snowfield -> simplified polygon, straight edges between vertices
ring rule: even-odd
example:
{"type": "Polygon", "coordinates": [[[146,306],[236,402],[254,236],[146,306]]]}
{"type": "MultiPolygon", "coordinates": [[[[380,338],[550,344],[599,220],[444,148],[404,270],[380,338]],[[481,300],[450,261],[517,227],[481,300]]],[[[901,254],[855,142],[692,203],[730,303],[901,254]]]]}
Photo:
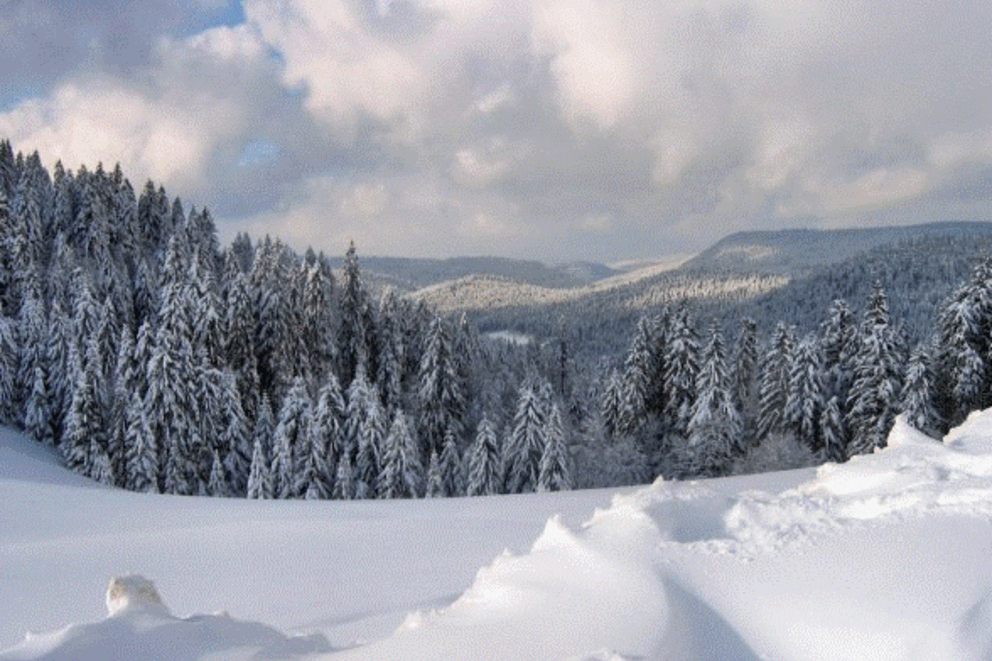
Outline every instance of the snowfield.
{"type": "Polygon", "coordinates": [[[0,649],[1,660],[402,659],[613,661],[856,660],[992,660],[992,415],[991,411],[976,414],[939,444],[898,421],[883,452],[809,470],[685,483],[660,482],[637,489],[426,501],[350,502],[244,501],[141,495],[100,488],[63,470],[47,451],[11,431],[0,434],[0,649]]]}

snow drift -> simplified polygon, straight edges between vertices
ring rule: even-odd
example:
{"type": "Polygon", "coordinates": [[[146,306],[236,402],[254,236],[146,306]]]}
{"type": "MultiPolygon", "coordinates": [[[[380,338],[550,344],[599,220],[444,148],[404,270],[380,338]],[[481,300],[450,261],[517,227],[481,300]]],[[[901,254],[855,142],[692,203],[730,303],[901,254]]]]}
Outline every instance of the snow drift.
{"type": "MultiPolygon", "coordinates": [[[[0,659],[191,659],[195,658],[480,659],[615,661],[634,659],[699,661],[806,660],[980,661],[992,656],[992,411],[974,414],[940,444],[897,420],[886,449],[839,465],[825,464],[808,480],[799,473],[683,483],[658,482],[634,492],[614,496],[611,505],[595,510],[583,525],[572,525],[553,515],[527,552],[501,554],[484,566],[457,599],[409,614],[392,634],[348,649],[331,643],[318,631],[290,637],[267,626],[216,615],[174,618],[138,578],[115,582],[125,599],[114,596],[107,620],[29,639],[1,654],[0,659]]],[[[479,499],[494,508],[522,506],[549,496],[479,499]]]]}
{"type": "Polygon", "coordinates": [[[24,642],[0,655],[2,659],[43,659],[49,661],[80,661],[87,660],[120,661],[191,661],[207,658],[242,659],[277,659],[294,658],[330,651],[330,646],[323,636],[288,637],[272,628],[257,623],[236,621],[225,613],[178,618],[171,615],[151,581],[139,575],[112,578],[105,597],[109,613],[104,621],[91,624],[69,626],[58,632],[37,636],[29,636],[24,642]]]}

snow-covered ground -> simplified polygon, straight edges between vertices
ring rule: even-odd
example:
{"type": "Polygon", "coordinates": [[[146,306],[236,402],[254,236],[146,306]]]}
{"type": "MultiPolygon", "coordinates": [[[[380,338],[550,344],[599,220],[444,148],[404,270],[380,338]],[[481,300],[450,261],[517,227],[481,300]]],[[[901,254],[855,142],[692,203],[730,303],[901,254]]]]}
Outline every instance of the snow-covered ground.
{"type": "Polygon", "coordinates": [[[992,411],[976,415],[939,444],[898,423],[885,451],[821,469],[688,483],[659,483],[638,489],[436,501],[376,502],[256,502],[139,495],[100,488],[64,472],[45,451],[11,432],[0,433],[0,650],[0,659],[355,659],[714,660],[992,660],[992,411]]]}

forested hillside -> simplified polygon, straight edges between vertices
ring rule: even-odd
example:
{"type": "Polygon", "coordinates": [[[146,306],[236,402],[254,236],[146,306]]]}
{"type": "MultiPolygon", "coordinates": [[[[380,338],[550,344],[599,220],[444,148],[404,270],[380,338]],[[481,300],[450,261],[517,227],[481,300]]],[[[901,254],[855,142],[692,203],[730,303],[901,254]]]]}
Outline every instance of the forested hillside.
{"type": "Polygon", "coordinates": [[[721,474],[844,459],[881,445],[896,413],[905,412],[916,427],[935,434],[960,421],[968,410],[992,403],[992,266],[977,262],[988,244],[953,232],[886,247],[792,281],[777,274],[713,274],[679,270],[627,283],[591,285],[584,296],[544,305],[484,306],[473,316],[448,316],[389,288],[373,295],[362,276],[356,248],[349,247],[337,272],[324,254],[297,254],[277,239],[242,236],[221,247],[210,212],[172,200],[149,180],[137,193],[119,168],[46,171],[37,154],[25,157],[1,142],[0,161],[0,418],[59,450],[70,467],[101,482],[139,491],[259,498],[383,498],[488,494],[626,484],[654,478],[721,474]],[[519,344],[484,338],[481,330],[521,330],[537,339],[519,344]]]}
{"type": "Polygon", "coordinates": [[[973,222],[944,222],[908,226],[827,230],[796,229],[790,230],[736,233],[725,238],[684,264],[684,270],[715,272],[748,273],[758,271],[768,273],[781,273],[793,276],[803,275],[814,269],[847,261],[861,254],[878,248],[948,236],[986,240],[992,235],[992,224],[973,222]]]}

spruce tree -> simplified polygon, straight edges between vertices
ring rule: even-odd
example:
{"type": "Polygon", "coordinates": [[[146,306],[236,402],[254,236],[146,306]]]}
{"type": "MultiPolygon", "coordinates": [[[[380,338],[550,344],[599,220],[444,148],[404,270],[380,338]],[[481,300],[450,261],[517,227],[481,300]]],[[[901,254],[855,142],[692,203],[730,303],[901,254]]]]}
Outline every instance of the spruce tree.
{"type": "Polygon", "coordinates": [[[540,472],[540,463],[546,443],[546,408],[533,384],[525,383],[520,387],[516,413],[512,422],[510,434],[505,445],[506,476],[505,474],[507,493],[519,493],[532,491],[536,489],[540,472]]]}
{"type": "Polygon", "coordinates": [[[697,395],[688,427],[688,450],[695,455],[694,462],[701,472],[708,475],[718,475],[727,471],[733,457],[743,451],[741,418],[733,401],[722,334],[715,323],[710,332],[710,336],[702,355],[702,368],[698,376],[696,388],[697,395]]]}
{"type": "Polygon", "coordinates": [[[229,487],[222,460],[218,451],[215,447],[211,453],[211,467],[207,484],[207,491],[210,496],[217,497],[230,497],[232,494],[229,487]]]}
{"type": "Polygon", "coordinates": [[[63,442],[63,451],[67,466],[77,472],[95,479],[102,468],[95,465],[95,460],[101,455],[106,455],[106,430],[103,406],[100,400],[100,363],[96,358],[94,351],[88,351],[86,365],[77,369],[78,377],[73,391],[71,407],[66,422],[66,430],[63,442]]]}
{"type": "Polygon", "coordinates": [[[159,493],[159,462],[154,442],[140,397],[134,397],[129,402],[125,410],[126,431],[124,440],[125,454],[124,487],[132,491],[152,493],[159,493]]]}
{"type": "Polygon", "coordinates": [[[835,395],[828,400],[823,411],[820,424],[824,450],[828,460],[838,463],[846,461],[848,457],[847,447],[848,443],[848,438],[842,415],[838,396],[835,395]]]}
{"type": "Polygon", "coordinates": [[[251,465],[245,496],[249,499],[271,499],[275,497],[275,490],[271,470],[271,462],[262,436],[256,435],[254,441],[251,465]]]}
{"type": "Polygon", "coordinates": [[[607,380],[603,393],[601,403],[601,415],[608,438],[615,438],[622,429],[625,405],[623,380],[618,369],[612,369],[607,380]]]}
{"type": "Polygon", "coordinates": [[[332,495],[334,499],[341,500],[349,500],[355,497],[354,489],[353,471],[349,452],[344,452],[340,459],[335,474],[334,486],[332,495]]]}
{"type": "Polygon", "coordinates": [[[425,498],[441,498],[445,496],[443,480],[438,453],[432,450],[430,457],[425,492],[425,498]]]}
{"type": "Polygon", "coordinates": [[[757,384],[756,380],[758,360],[757,325],[754,319],[750,318],[741,319],[737,337],[732,354],[730,379],[733,389],[732,395],[734,403],[741,415],[745,428],[750,427],[757,404],[757,384]]]}
{"type": "Polygon", "coordinates": [[[428,329],[424,352],[420,363],[418,393],[421,416],[421,427],[426,451],[443,451],[444,434],[450,429],[458,438],[462,431],[462,417],[465,407],[464,395],[458,371],[449,329],[444,320],[436,316],[428,329]]]}
{"type": "Polygon", "coordinates": [[[542,492],[570,490],[572,484],[569,458],[560,408],[557,403],[552,402],[546,425],[546,444],[541,458],[537,489],[542,492]]]}
{"type": "Polygon", "coordinates": [[[468,472],[466,494],[470,496],[499,494],[502,483],[501,466],[501,455],[498,438],[495,427],[489,418],[484,415],[478,426],[475,442],[471,446],[468,457],[468,472]]]}
{"type": "Polygon", "coordinates": [[[652,376],[654,360],[651,351],[651,332],[649,319],[645,316],[639,320],[625,360],[620,398],[620,405],[616,423],[616,432],[623,436],[634,434],[643,423],[650,394],[650,380],[652,376]]]}
{"type": "Polygon", "coordinates": [[[758,438],[763,439],[774,433],[784,433],[788,426],[784,414],[788,397],[792,358],[795,343],[794,330],[780,321],[774,330],[769,346],[760,363],[759,408],[757,424],[758,438]]]}
{"type": "Polygon", "coordinates": [[[55,447],[55,430],[52,425],[53,415],[51,408],[51,399],[47,389],[45,368],[39,364],[35,366],[33,383],[25,407],[24,423],[25,429],[34,439],[50,447],[55,447]]]}
{"type": "Polygon", "coordinates": [[[464,494],[464,478],[462,474],[462,462],[453,430],[449,429],[445,433],[442,451],[439,459],[444,495],[451,497],[459,496],[464,494]]]}
{"type": "Polygon", "coordinates": [[[283,262],[284,247],[279,241],[274,242],[267,238],[256,254],[251,276],[254,301],[254,316],[256,323],[254,340],[260,391],[269,395],[275,403],[281,401],[286,380],[290,377],[288,347],[290,310],[286,283],[287,279],[283,262]]]}
{"type": "Polygon", "coordinates": [[[14,325],[7,316],[0,314],[0,422],[7,424],[16,424],[18,415],[16,382],[18,347],[14,325]]]}
{"type": "Polygon", "coordinates": [[[943,425],[934,403],[933,388],[933,374],[931,368],[930,351],[926,345],[920,344],[914,350],[909,360],[904,387],[901,396],[901,407],[907,421],[912,427],[937,439],[943,425]]]}
{"type": "Polygon", "coordinates": [[[890,324],[887,300],[881,286],[876,285],[859,331],[859,349],[854,361],[854,379],[849,394],[848,404],[850,433],[849,454],[865,454],[885,445],[887,435],[900,408],[900,395],[903,387],[904,361],[898,338],[890,324]]]}
{"type": "Polygon", "coordinates": [[[333,492],[333,485],[337,464],[348,445],[345,426],[346,412],[345,404],[337,378],[333,373],[329,371],[324,384],[318,392],[312,423],[312,430],[322,447],[322,452],[325,457],[328,471],[324,479],[328,488],[333,492]]]}
{"type": "Polygon", "coordinates": [[[796,347],[790,371],[789,389],[784,414],[786,424],[790,426],[797,438],[815,452],[822,448],[822,443],[820,422],[825,403],[822,379],[823,361],[817,340],[814,335],[808,335],[796,347]]]}
{"type": "Polygon", "coordinates": [[[377,366],[372,360],[377,354],[374,338],[376,331],[374,321],[370,313],[371,307],[367,294],[362,285],[356,248],[352,241],[345,256],[342,278],[342,289],[340,299],[338,336],[337,341],[339,364],[339,374],[343,388],[349,387],[356,374],[359,363],[365,362],[368,372],[374,376],[377,366]]]}
{"type": "Polygon", "coordinates": [[[295,490],[308,500],[325,500],[331,498],[333,486],[330,481],[328,458],[326,452],[326,444],[312,419],[308,426],[308,431],[306,447],[306,455],[302,473],[298,478],[298,484],[295,490]]]}
{"type": "Polygon", "coordinates": [[[234,375],[229,372],[222,372],[220,398],[222,427],[216,447],[223,452],[223,462],[231,495],[242,496],[246,491],[253,449],[248,420],[243,410],[234,375]]]}
{"type": "Polygon", "coordinates": [[[376,392],[372,391],[367,401],[367,407],[357,438],[358,442],[354,470],[355,497],[360,499],[375,498],[382,458],[382,448],[386,431],[386,422],[385,413],[381,406],[376,392]]]}
{"type": "Polygon", "coordinates": [[[693,406],[697,396],[696,387],[699,370],[699,346],[692,320],[684,307],[673,316],[671,329],[668,335],[669,342],[666,349],[664,383],[667,422],[676,434],[687,435],[689,422],[693,414],[693,406]]]}
{"type": "Polygon", "coordinates": [[[378,498],[415,498],[419,494],[423,478],[418,449],[405,415],[401,410],[396,412],[385,442],[386,449],[383,461],[383,469],[379,476],[378,498]]]}
{"type": "Polygon", "coordinates": [[[311,404],[302,378],[297,378],[287,395],[279,414],[274,436],[273,470],[275,481],[275,489],[280,499],[297,498],[304,494],[298,491],[299,484],[297,477],[305,461],[307,445],[308,425],[311,414],[311,404]]]}

